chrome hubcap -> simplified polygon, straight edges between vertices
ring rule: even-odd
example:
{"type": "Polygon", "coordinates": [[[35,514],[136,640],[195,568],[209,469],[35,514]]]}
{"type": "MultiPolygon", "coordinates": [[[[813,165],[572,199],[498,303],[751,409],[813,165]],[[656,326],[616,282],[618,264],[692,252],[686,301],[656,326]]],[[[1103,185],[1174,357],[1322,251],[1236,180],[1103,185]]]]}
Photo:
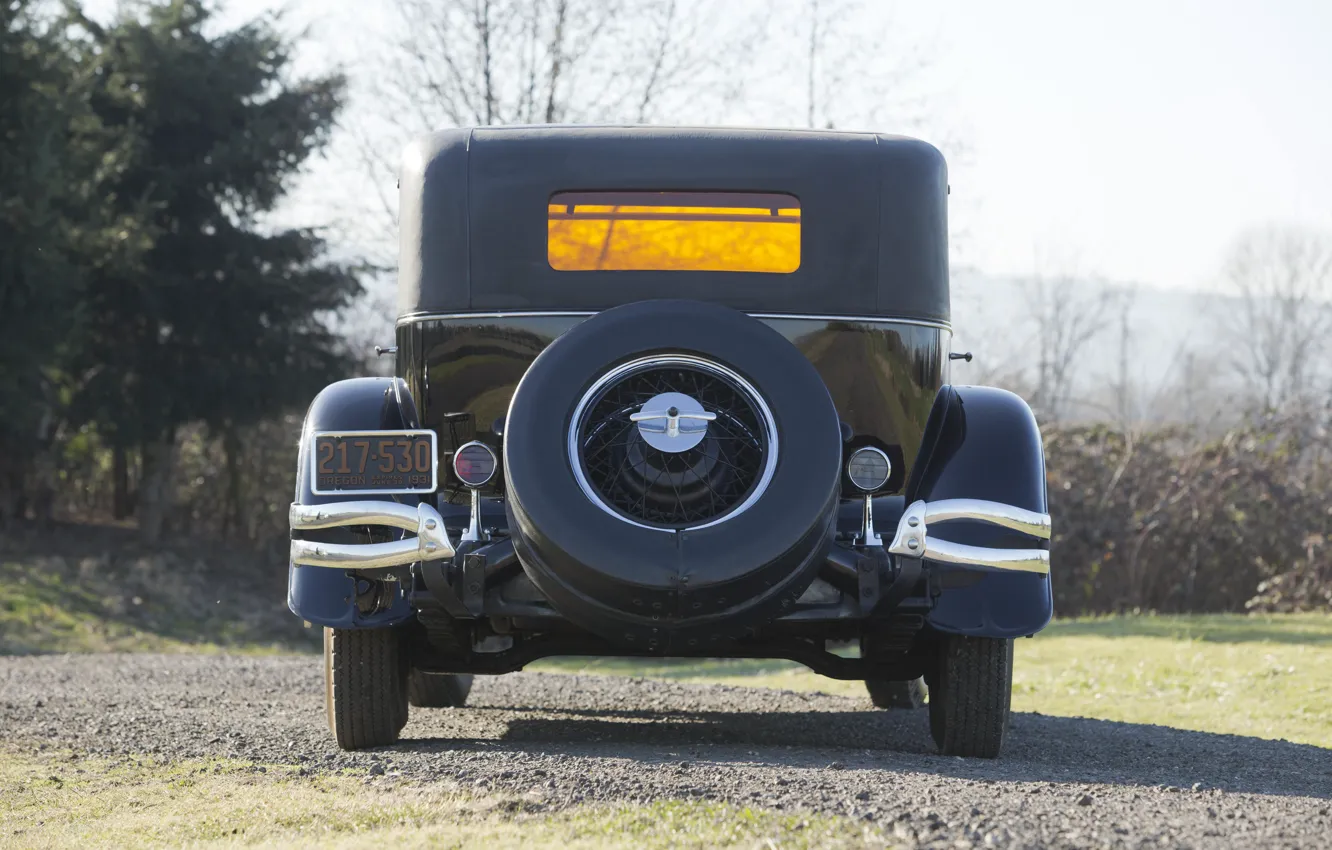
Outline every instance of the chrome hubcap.
{"type": "Polygon", "coordinates": [[[707,436],[708,422],[716,419],[716,413],[706,412],[701,404],[690,396],[677,392],[666,392],[655,396],[642,405],[639,411],[630,416],[630,420],[637,423],[639,433],[648,444],[662,452],[679,453],[694,448],[707,436]]]}

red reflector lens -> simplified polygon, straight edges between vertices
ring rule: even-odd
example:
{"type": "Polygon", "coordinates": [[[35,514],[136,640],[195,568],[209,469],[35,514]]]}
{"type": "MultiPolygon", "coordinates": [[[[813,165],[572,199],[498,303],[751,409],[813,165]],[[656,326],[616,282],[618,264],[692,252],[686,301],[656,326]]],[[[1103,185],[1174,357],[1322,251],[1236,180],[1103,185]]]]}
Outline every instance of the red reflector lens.
{"type": "Polygon", "coordinates": [[[454,454],[452,465],[455,475],[465,485],[471,487],[483,486],[493,477],[497,464],[496,456],[490,448],[480,443],[473,442],[460,447],[454,454]]]}

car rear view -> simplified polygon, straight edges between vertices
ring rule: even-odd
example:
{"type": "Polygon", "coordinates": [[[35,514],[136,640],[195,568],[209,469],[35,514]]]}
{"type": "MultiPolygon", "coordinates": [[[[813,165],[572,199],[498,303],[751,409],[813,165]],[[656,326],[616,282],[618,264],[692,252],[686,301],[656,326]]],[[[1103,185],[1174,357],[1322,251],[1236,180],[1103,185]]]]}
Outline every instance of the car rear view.
{"type": "Polygon", "coordinates": [[[932,735],[945,754],[994,757],[1000,750],[1008,713],[1013,639],[1041,630],[1051,615],[1045,479],[1040,434],[1025,402],[1002,390],[951,385],[945,166],[936,149],[915,140],[871,134],[745,130],[544,127],[445,131],[409,148],[401,175],[401,252],[395,377],[339,381],[317,396],[306,418],[292,528],[289,605],[302,618],[324,627],[329,724],[344,748],[395,741],[412,707],[461,706],[475,674],[503,674],[553,655],[789,658],[831,677],[863,680],[881,708],[915,708],[928,696],[932,735]]]}

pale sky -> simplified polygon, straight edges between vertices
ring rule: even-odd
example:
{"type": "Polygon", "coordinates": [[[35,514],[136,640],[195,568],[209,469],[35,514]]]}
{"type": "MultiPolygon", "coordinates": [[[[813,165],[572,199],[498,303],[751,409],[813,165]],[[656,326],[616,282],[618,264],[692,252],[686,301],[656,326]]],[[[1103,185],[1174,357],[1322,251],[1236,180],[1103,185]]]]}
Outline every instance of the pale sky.
{"type": "MultiPolygon", "coordinates": [[[[1021,274],[1056,264],[1117,280],[1171,288],[1210,289],[1230,241],[1245,228],[1279,221],[1332,229],[1332,0],[1116,0],[1110,3],[1069,0],[946,0],[930,4],[892,6],[897,35],[932,45],[930,118],[962,141],[967,152],[953,164],[951,210],[956,229],[954,263],[998,274],[1021,274]]],[[[291,0],[289,22],[312,33],[301,65],[312,68],[353,61],[379,13],[376,0],[291,0]]],[[[323,164],[293,206],[318,209],[313,183],[327,190],[346,163],[323,164]]],[[[244,17],[274,5],[264,0],[232,0],[229,17],[244,17]]],[[[103,13],[115,3],[93,0],[92,10],[103,13]]],[[[887,1],[868,0],[872,10],[889,9],[887,1]]]]}
{"type": "Polygon", "coordinates": [[[1302,222],[1332,230],[1332,3],[1327,0],[1117,0],[1113,3],[956,0],[939,5],[949,54],[944,58],[957,110],[964,118],[975,162],[954,180],[953,209],[975,203],[973,264],[992,272],[1020,272],[1031,267],[1034,249],[1077,255],[1082,266],[1115,278],[1168,287],[1205,288],[1214,277],[1228,242],[1243,228],[1272,221],[1302,222]]]}

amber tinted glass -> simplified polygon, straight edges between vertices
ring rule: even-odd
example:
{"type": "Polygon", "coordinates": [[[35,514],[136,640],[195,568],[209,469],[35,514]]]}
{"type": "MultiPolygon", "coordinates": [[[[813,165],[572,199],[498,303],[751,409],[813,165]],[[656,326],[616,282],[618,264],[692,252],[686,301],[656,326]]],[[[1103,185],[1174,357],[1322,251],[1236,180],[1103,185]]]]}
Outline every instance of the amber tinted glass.
{"type": "Polygon", "coordinates": [[[801,210],[797,197],[781,194],[678,192],[567,192],[551,196],[548,211],[548,261],[554,269],[564,271],[619,270],[737,271],[746,272],[789,273],[799,268],[801,259],[801,210]]]}

